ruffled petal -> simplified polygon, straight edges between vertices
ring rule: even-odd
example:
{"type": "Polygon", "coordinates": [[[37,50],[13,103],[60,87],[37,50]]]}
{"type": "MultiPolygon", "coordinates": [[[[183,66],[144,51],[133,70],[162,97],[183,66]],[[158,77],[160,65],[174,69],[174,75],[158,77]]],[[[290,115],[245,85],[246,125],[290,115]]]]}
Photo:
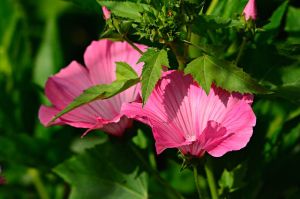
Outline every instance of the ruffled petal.
{"type": "MultiPolygon", "coordinates": [[[[62,110],[78,96],[86,89],[92,86],[92,84],[89,78],[87,70],[82,66],[76,62],[72,62],[72,63],[62,70],[57,74],[49,78],[46,84],[45,91],[48,98],[52,103],[55,108],[60,111],[62,110]]],[[[91,123],[95,122],[95,116],[98,116],[97,108],[90,104],[89,105],[85,105],[72,111],[66,114],[61,118],[70,118],[70,121],[72,121],[72,118],[76,118],[75,122],[86,122],[91,123]]]]}
{"type": "Polygon", "coordinates": [[[214,121],[208,121],[207,126],[201,134],[197,139],[197,140],[190,144],[182,147],[179,147],[183,154],[188,154],[196,157],[200,157],[203,156],[206,151],[214,156],[217,154],[213,153],[215,148],[219,146],[219,144],[223,142],[226,138],[230,137],[233,134],[228,134],[226,128],[223,127],[218,123],[214,121]]]}
{"type": "Polygon", "coordinates": [[[95,122],[91,122],[90,120],[85,120],[85,118],[79,115],[75,112],[71,113],[73,112],[68,113],[57,119],[54,122],[50,123],[54,116],[60,112],[60,110],[59,110],[54,107],[41,106],[39,110],[39,119],[44,126],[60,125],[67,124],[74,127],[81,128],[93,128],[95,122]]]}
{"type": "MultiPolygon", "coordinates": [[[[42,105],[39,110],[38,116],[40,121],[44,126],[48,126],[50,122],[53,118],[55,115],[59,113],[59,110],[53,107],[49,107],[45,106],[42,105]]],[[[60,125],[64,124],[59,117],[57,120],[52,123],[52,125],[60,125]]]]}
{"type": "Polygon", "coordinates": [[[73,61],[65,68],[60,70],[60,72],[53,76],[49,78],[46,83],[45,90],[46,95],[53,105],[54,105],[58,108],[63,108],[69,104],[74,98],[78,96],[87,88],[92,86],[87,70],[77,62],[73,61]]]}
{"type": "Polygon", "coordinates": [[[212,156],[219,157],[225,154],[226,152],[235,150],[239,150],[247,145],[252,135],[253,131],[253,126],[255,126],[256,120],[256,118],[250,106],[248,104],[248,106],[241,102],[237,103],[234,108],[227,112],[222,124],[227,130],[227,134],[231,134],[227,138],[222,141],[218,146],[209,152],[212,156]]]}
{"type": "Polygon", "coordinates": [[[124,116],[122,117],[121,117],[119,121],[115,122],[111,122],[111,121],[107,124],[103,126],[102,130],[115,136],[122,136],[125,130],[126,129],[131,127],[132,125],[132,120],[124,116]]]}
{"type": "Polygon", "coordinates": [[[151,127],[152,127],[153,134],[156,141],[156,150],[158,154],[160,153],[167,148],[172,148],[187,144],[185,137],[184,137],[182,132],[177,132],[179,131],[175,128],[173,123],[168,123],[165,117],[165,115],[162,115],[154,110],[150,108],[146,105],[147,106],[142,107],[142,103],[129,103],[123,105],[122,110],[121,112],[125,115],[130,118],[133,118],[137,120],[147,124],[151,127]]]}
{"type": "MultiPolygon", "coordinates": [[[[201,134],[207,126],[208,121],[214,121],[222,124],[224,126],[223,121],[228,118],[227,113],[238,106],[242,106],[247,107],[247,110],[252,112],[252,116],[254,114],[250,105],[252,104],[253,100],[253,96],[249,94],[244,95],[234,92],[235,93],[230,93],[223,89],[217,87],[213,85],[208,96],[207,96],[202,88],[199,88],[198,93],[199,91],[201,96],[199,100],[201,101],[199,108],[198,114],[196,115],[197,119],[196,118],[197,124],[197,132],[201,134]]],[[[240,120],[244,120],[246,118],[241,117],[240,120]]],[[[239,119],[236,116],[235,119],[239,119]]],[[[226,129],[228,127],[225,125],[226,129]]]]}

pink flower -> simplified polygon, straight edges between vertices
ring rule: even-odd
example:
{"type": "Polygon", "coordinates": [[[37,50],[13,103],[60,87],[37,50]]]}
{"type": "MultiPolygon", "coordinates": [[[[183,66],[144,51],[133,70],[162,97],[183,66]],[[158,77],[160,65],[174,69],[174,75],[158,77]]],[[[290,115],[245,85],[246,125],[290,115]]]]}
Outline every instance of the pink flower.
{"type": "MultiPolygon", "coordinates": [[[[132,66],[138,74],[140,74],[142,65],[140,64],[136,64],[140,56],[141,55],[127,43],[123,42],[114,42],[107,40],[102,40],[98,41],[93,41],[90,46],[86,49],[84,56],[85,63],[87,67],[84,67],[76,61],[71,62],[68,66],[55,75],[49,78],[45,87],[45,94],[53,105],[52,107],[41,106],[39,112],[39,118],[42,124],[47,125],[55,115],[62,110],[86,89],[94,85],[101,84],[108,84],[114,81],[117,78],[115,73],[116,67],[115,62],[120,61],[126,62],[132,66]]],[[[131,102],[137,99],[139,90],[139,85],[132,87],[125,91],[109,99],[96,101],[80,107],[64,115],[58,119],[53,124],[60,125],[65,124],[79,128],[85,128],[89,129],[86,133],[94,129],[101,129],[113,135],[120,136],[124,132],[125,128],[130,127],[132,121],[123,115],[120,111],[123,103],[131,102]]],[[[141,50],[145,50],[145,46],[136,44],[141,50]]]]}
{"type": "Polygon", "coordinates": [[[212,85],[209,95],[194,81],[190,75],[184,76],[182,72],[176,71],[164,72],[162,79],[157,84],[153,92],[144,107],[139,103],[135,102],[122,107],[122,111],[129,117],[134,118],[151,126],[156,143],[156,149],[158,154],[168,148],[178,148],[184,154],[200,157],[206,152],[215,157],[219,157],[230,151],[238,150],[246,146],[252,134],[256,119],[251,107],[253,95],[244,95],[237,93],[231,93],[212,85]]]}
{"type": "Polygon", "coordinates": [[[243,13],[245,17],[246,20],[249,20],[251,18],[252,20],[256,20],[257,16],[257,11],[256,4],[255,0],[249,0],[247,4],[244,9],[243,13]]]}
{"type": "Polygon", "coordinates": [[[106,8],[108,7],[102,6],[102,10],[104,19],[107,20],[110,18],[111,14],[111,12],[106,8]]]}

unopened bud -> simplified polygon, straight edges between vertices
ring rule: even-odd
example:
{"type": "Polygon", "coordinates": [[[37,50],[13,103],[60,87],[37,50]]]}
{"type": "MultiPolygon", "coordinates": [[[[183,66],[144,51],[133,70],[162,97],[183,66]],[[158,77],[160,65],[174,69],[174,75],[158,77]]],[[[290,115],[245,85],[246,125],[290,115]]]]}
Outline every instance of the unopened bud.
{"type": "Polygon", "coordinates": [[[110,18],[111,14],[111,12],[106,8],[108,7],[102,6],[102,10],[103,14],[105,20],[108,20],[110,18]]]}
{"type": "Polygon", "coordinates": [[[243,11],[243,13],[245,17],[246,20],[253,19],[251,20],[256,20],[257,18],[257,13],[256,4],[255,0],[249,0],[243,11]]]}

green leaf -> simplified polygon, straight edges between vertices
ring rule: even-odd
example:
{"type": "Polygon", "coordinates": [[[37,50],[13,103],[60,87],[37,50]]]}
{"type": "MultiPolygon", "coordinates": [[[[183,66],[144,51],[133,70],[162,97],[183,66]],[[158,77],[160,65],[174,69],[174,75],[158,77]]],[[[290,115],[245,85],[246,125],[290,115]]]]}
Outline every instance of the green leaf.
{"type": "Polygon", "coordinates": [[[282,84],[277,86],[274,90],[275,93],[276,91],[276,95],[286,98],[292,101],[298,102],[299,104],[300,100],[300,73],[299,62],[298,65],[291,66],[285,67],[280,70],[282,84]]]}
{"type": "Polygon", "coordinates": [[[282,146],[283,150],[287,151],[287,150],[292,148],[296,146],[300,139],[300,124],[299,124],[284,136],[282,146]]]}
{"type": "Polygon", "coordinates": [[[58,118],[67,113],[81,106],[97,100],[110,98],[120,93],[139,82],[139,78],[135,78],[137,79],[131,79],[117,80],[110,84],[106,84],[98,85],[91,87],[87,89],[80,95],[76,98],[64,109],[55,116],[50,122],[50,123],[54,121],[58,118]]]}
{"type": "Polygon", "coordinates": [[[245,6],[247,2],[247,0],[229,0],[225,1],[213,1],[217,3],[212,7],[209,7],[207,13],[220,16],[224,18],[229,18],[237,14],[238,14],[242,13],[243,9],[245,6]]]}
{"type": "Polygon", "coordinates": [[[300,17],[299,19],[300,13],[300,8],[296,8],[291,6],[288,9],[287,17],[286,21],[286,25],[285,30],[288,32],[293,32],[300,31],[300,17]]]}
{"type": "Polygon", "coordinates": [[[138,146],[143,149],[146,149],[147,147],[147,139],[144,132],[140,129],[137,130],[137,135],[134,137],[133,137],[132,141],[138,146]]]}
{"type": "Polygon", "coordinates": [[[281,23],[282,19],[283,18],[286,11],[288,5],[288,1],[285,1],[275,10],[270,19],[270,23],[269,23],[263,27],[265,28],[263,29],[270,30],[279,28],[281,23]]]}
{"type": "Polygon", "coordinates": [[[139,3],[130,2],[126,1],[127,2],[113,1],[106,1],[98,0],[98,3],[102,6],[106,6],[114,15],[125,18],[131,19],[137,22],[140,22],[142,15],[140,14],[150,9],[151,7],[150,5],[139,3]]]}
{"type": "Polygon", "coordinates": [[[134,69],[128,64],[124,62],[116,62],[117,69],[116,70],[117,76],[117,80],[132,79],[137,79],[138,77],[138,76],[134,69]]]}
{"type": "Polygon", "coordinates": [[[126,142],[122,142],[119,140],[111,140],[111,141],[97,146],[84,152],[80,155],[78,155],[66,161],[54,169],[54,171],[70,184],[72,188],[71,190],[70,199],[93,199],[97,198],[110,199],[148,199],[148,189],[147,176],[145,172],[142,172],[142,168],[141,163],[134,150],[140,150],[126,142]]]}
{"type": "Polygon", "coordinates": [[[160,77],[161,77],[162,66],[164,66],[169,67],[169,63],[168,58],[167,51],[163,49],[159,51],[156,50],[152,48],[149,48],[142,56],[139,60],[139,62],[144,62],[144,66],[143,67],[141,80],[142,88],[142,94],[143,104],[145,104],[160,77]]]}
{"type": "Polygon", "coordinates": [[[230,171],[229,171],[226,169],[225,168],[221,176],[221,177],[218,182],[220,189],[221,194],[224,195],[225,195],[231,192],[235,191],[245,185],[245,183],[243,180],[244,176],[245,178],[246,171],[246,167],[241,164],[240,164],[235,167],[235,168],[230,171]]]}
{"type": "Polygon", "coordinates": [[[288,34],[288,39],[286,40],[290,43],[295,44],[299,44],[300,42],[300,16],[300,8],[289,6],[286,18],[285,25],[285,30],[288,34]]]}
{"type": "Polygon", "coordinates": [[[261,43],[265,43],[265,42],[269,43],[279,34],[280,30],[288,5],[288,1],[284,1],[274,12],[270,18],[269,20],[270,22],[263,27],[263,30],[265,31],[258,32],[257,37],[257,42],[261,43]]]}
{"type": "Polygon", "coordinates": [[[267,93],[266,89],[260,85],[249,75],[232,63],[222,60],[216,58],[208,55],[204,55],[197,58],[188,64],[185,70],[185,74],[191,74],[197,82],[201,85],[204,90],[208,93],[213,82],[217,85],[229,91],[236,91],[242,93],[263,93],[261,94],[267,93]]]}
{"type": "Polygon", "coordinates": [[[236,20],[227,18],[223,18],[219,16],[209,15],[199,15],[195,21],[195,22],[192,28],[195,33],[202,35],[202,34],[207,32],[207,30],[211,30],[215,31],[216,29],[231,28],[235,27],[238,28],[242,28],[244,25],[242,21],[240,20],[236,20]]]}

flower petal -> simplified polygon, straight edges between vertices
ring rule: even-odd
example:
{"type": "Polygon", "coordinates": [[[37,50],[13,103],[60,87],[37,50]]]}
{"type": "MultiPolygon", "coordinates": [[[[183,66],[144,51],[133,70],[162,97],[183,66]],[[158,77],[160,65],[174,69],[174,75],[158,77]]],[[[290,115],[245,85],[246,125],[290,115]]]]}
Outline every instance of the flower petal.
{"type": "Polygon", "coordinates": [[[159,155],[164,149],[168,148],[172,148],[187,144],[187,143],[184,137],[181,132],[176,132],[176,129],[175,129],[173,124],[169,123],[162,119],[166,119],[164,114],[161,115],[159,112],[154,112],[156,111],[146,107],[146,106],[142,107],[142,103],[129,103],[123,105],[121,112],[127,116],[127,117],[136,119],[137,120],[147,124],[151,127],[152,127],[154,137],[156,141],[156,150],[159,155]]]}
{"type": "MultiPolygon", "coordinates": [[[[132,66],[139,75],[142,68],[142,63],[138,64],[137,63],[141,55],[126,42],[115,42],[105,39],[106,40],[93,41],[87,48],[85,52],[84,57],[85,63],[89,71],[90,77],[94,85],[95,84],[108,84],[116,80],[116,66],[115,62],[125,62],[132,66]]],[[[146,46],[142,45],[136,44],[143,52],[146,48],[146,46]]]]}
{"type": "Polygon", "coordinates": [[[197,103],[191,103],[195,97],[194,92],[189,91],[195,89],[195,86],[191,77],[192,76],[184,76],[183,73],[176,71],[169,71],[164,73],[163,77],[159,81],[144,107],[142,108],[141,103],[134,103],[121,110],[129,117],[132,117],[145,123],[146,123],[152,127],[154,136],[156,141],[156,148],[158,153],[162,152],[164,149],[178,147],[192,142],[196,140],[195,131],[196,131],[194,123],[195,123],[197,107],[197,103]]]}
{"type": "Polygon", "coordinates": [[[133,103],[121,108],[122,112],[128,116],[134,118],[151,126],[156,142],[156,148],[158,153],[162,152],[164,149],[177,147],[185,154],[189,154],[197,156],[202,156],[206,151],[212,155],[218,157],[229,151],[238,150],[245,146],[248,142],[252,134],[252,130],[255,123],[255,116],[250,105],[253,99],[251,95],[244,95],[237,93],[230,93],[213,85],[208,96],[205,91],[194,81],[190,75],[185,76],[179,71],[164,72],[163,76],[156,86],[149,99],[143,108],[141,103],[133,103]]]}
{"type": "MultiPolygon", "coordinates": [[[[57,74],[49,78],[46,84],[46,88],[45,89],[46,95],[52,103],[57,110],[61,111],[78,96],[86,89],[92,86],[92,84],[89,78],[87,70],[82,66],[76,62],[72,62],[69,66],[63,69],[57,74]]],[[[97,109],[91,104],[85,105],[70,112],[61,117],[66,119],[68,116],[72,121],[72,118],[78,118],[73,122],[79,122],[80,120],[84,122],[92,123],[96,121],[94,116],[98,115],[97,109]]]]}
{"type": "MultiPolygon", "coordinates": [[[[40,122],[45,126],[48,126],[50,122],[53,118],[55,115],[59,113],[59,110],[53,107],[47,107],[42,105],[39,110],[39,114],[38,112],[40,122]]],[[[64,124],[59,117],[57,120],[52,123],[52,125],[60,125],[64,124]]]]}
{"type": "Polygon", "coordinates": [[[53,118],[54,116],[60,112],[60,110],[56,109],[57,108],[51,107],[41,106],[39,110],[39,119],[44,126],[59,125],[67,124],[74,127],[81,128],[93,128],[94,126],[93,122],[88,121],[90,120],[85,120],[84,117],[79,115],[75,112],[66,114],[55,121],[51,123],[50,122],[53,118]]]}
{"type": "Polygon", "coordinates": [[[57,108],[62,109],[70,103],[74,98],[78,96],[87,88],[93,86],[89,78],[87,70],[77,62],[73,61],[65,68],[60,70],[60,72],[53,76],[49,78],[46,83],[45,90],[46,95],[53,105],[54,104],[57,108]]]}

